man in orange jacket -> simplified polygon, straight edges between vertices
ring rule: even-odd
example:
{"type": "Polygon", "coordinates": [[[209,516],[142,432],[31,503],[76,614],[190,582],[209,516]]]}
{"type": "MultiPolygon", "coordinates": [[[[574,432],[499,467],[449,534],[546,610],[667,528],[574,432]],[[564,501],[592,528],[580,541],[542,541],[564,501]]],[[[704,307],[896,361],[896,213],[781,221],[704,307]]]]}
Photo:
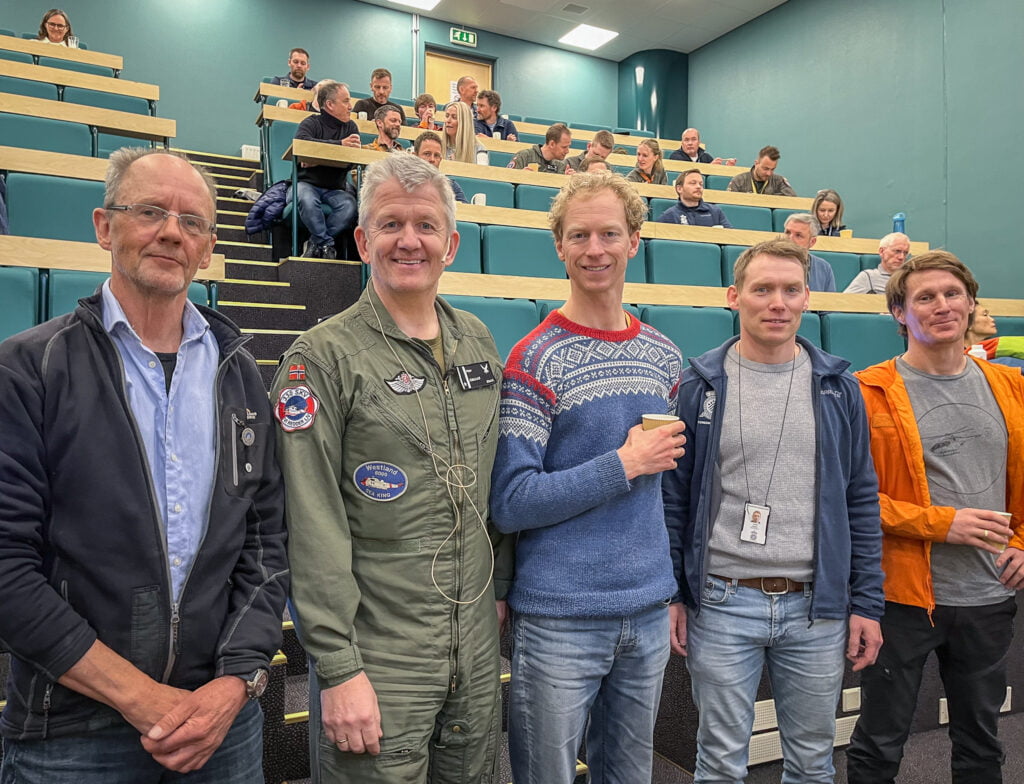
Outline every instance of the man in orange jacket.
{"type": "Polygon", "coordinates": [[[886,604],[882,625],[884,642],[876,664],[863,672],[862,712],[847,753],[849,784],[892,782],[899,770],[903,747],[909,733],[924,664],[932,650],[938,658],[949,709],[953,782],[1001,782],[1002,747],[997,736],[999,710],[1006,692],[1006,659],[1012,636],[1017,592],[1024,584],[1024,383],[1020,371],[975,360],[963,353],[963,336],[973,317],[978,286],[970,270],[951,253],[936,251],[912,258],[892,274],[886,289],[887,305],[909,343],[905,354],[857,373],[865,400],[871,435],[871,450],[879,480],[886,604]]]}

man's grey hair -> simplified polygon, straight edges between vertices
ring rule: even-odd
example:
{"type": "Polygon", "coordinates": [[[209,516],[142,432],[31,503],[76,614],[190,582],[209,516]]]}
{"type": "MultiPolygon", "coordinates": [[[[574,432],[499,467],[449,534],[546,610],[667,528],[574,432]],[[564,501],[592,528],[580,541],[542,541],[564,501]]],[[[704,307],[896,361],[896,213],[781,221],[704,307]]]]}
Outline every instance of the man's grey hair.
{"type": "Polygon", "coordinates": [[[377,190],[388,181],[395,180],[405,191],[410,193],[423,185],[428,184],[435,188],[439,194],[447,226],[446,227],[449,237],[456,228],[455,201],[453,192],[447,177],[436,168],[415,155],[390,155],[367,166],[363,175],[359,201],[358,223],[365,231],[374,213],[377,190]]]}
{"type": "Polygon", "coordinates": [[[213,214],[210,219],[216,220],[217,200],[216,182],[205,168],[193,162],[183,153],[163,148],[124,147],[117,150],[111,154],[105,176],[105,190],[103,204],[105,209],[120,203],[119,194],[125,174],[133,163],[142,158],[152,155],[165,155],[185,160],[200,175],[209,192],[213,214]]]}
{"type": "Polygon", "coordinates": [[[882,237],[879,243],[880,248],[887,248],[899,239],[906,240],[909,244],[910,239],[907,235],[901,232],[893,232],[882,237]]]}
{"type": "Polygon", "coordinates": [[[349,91],[348,84],[341,82],[330,82],[320,87],[317,93],[317,101],[322,108],[328,100],[334,100],[337,93],[342,87],[349,91]]]}
{"type": "Polygon", "coordinates": [[[784,224],[784,228],[792,222],[804,224],[808,226],[811,238],[820,235],[820,226],[817,220],[809,213],[794,213],[787,217],[784,224]]]}

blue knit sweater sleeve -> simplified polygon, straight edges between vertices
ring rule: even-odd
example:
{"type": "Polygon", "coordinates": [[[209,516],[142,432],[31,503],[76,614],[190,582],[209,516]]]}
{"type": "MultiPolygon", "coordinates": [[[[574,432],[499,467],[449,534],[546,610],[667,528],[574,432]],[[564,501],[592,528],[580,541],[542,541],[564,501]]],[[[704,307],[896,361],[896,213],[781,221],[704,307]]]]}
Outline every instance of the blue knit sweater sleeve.
{"type": "MultiPolygon", "coordinates": [[[[557,524],[603,504],[613,497],[629,492],[630,487],[617,451],[611,450],[563,470],[547,470],[546,455],[553,418],[552,412],[557,400],[552,390],[533,377],[513,368],[507,368],[503,383],[500,416],[500,433],[492,481],[491,514],[497,528],[506,533],[557,524]]],[[[600,427],[600,422],[592,422],[592,427],[600,427]]]]}

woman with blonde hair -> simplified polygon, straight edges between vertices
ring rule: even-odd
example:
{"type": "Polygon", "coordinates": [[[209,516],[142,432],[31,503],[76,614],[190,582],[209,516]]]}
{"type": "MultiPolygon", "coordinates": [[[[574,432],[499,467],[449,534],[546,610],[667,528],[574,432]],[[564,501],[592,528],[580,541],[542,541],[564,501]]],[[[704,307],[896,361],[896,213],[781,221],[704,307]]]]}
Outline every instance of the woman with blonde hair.
{"type": "Polygon", "coordinates": [[[840,232],[848,228],[842,222],[844,209],[842,199],[836,191],[831,189],[819,190],[812,204],[811,213],[819,223],[821,236],[840,236],[840,232]]]}
{"type": "Polygon", "coordinates": [[[470,163],[480,163],[479,153],[483,152],[486,157],[486,150],[476,138],[473,117],[467,104],[461,101],[455,101],[446,106],[444,123],[445,153],[445,159],[470,163]]]}
{"type": "Polygon", "coordinates": [[[663,164],[662,152],[658,143],[655,139],[645,138],[637,146],[637,167],[627,175],[626,179],[630,181],[662,185],[668,185],[667,176],[663,164]]]}

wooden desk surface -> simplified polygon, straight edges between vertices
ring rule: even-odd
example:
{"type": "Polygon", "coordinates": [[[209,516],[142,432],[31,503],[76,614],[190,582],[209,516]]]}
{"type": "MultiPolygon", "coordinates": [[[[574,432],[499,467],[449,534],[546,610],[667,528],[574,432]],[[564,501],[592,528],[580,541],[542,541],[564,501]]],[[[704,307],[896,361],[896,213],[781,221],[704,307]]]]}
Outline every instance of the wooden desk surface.
{"type": "Polygon", "coordinates": [[[0,75],[59,85],[78,87],[104,92],[142,98],[148,100],[159,100],[159,86],[150,84],[83,73],[66,69],[22,63],[0,58],[0,75]]]}
{"type": "Polygon", "coordinates": [[[293,102],[312,99],[312,90],[308,90],[284,85],[280,85],[261,82],[253,99],[259,101],[261,97],[274,98],[285,98],[293,102]]]}
{"type": "Polygon", "coordinates": [[[28,97],[0,92],[0,112],[4,112],[80,123],[97,127],[99,131],[148,140],[162,141],[176,136],[176,122],[171,119],[98,108],[58,101],[28,97]]]}
{"type": "MultiPolygon", "coordinates": [[[[8,235],[0,235],[0,265],[30,267],[46,269],[65,269],[109,273],[111,268],[111,254],[94,243],[33,238],[8,235]]],[[[214,252],[209,268],[198,270],[195,278],[199,280],[223,280],[225,276],[224,255],[214,252]]]]}
{"type": "Polygon", "coordinates": [[[0,170],[65,177],[93,181],[104,181],[108,163],[107,159],[14,147],[0,146],[0,170]]]}
{"type": "Polygon", "coordinates": [[[23,52],[29,54],[81,62],[104,67],[109,67],[118,71],[123,70],[123,60],[121,56],[81,49],[72,49],[62,46],[57,46],[37,40],[31,40],[13,36],[0,35],[0,49],[23,52]]]}

